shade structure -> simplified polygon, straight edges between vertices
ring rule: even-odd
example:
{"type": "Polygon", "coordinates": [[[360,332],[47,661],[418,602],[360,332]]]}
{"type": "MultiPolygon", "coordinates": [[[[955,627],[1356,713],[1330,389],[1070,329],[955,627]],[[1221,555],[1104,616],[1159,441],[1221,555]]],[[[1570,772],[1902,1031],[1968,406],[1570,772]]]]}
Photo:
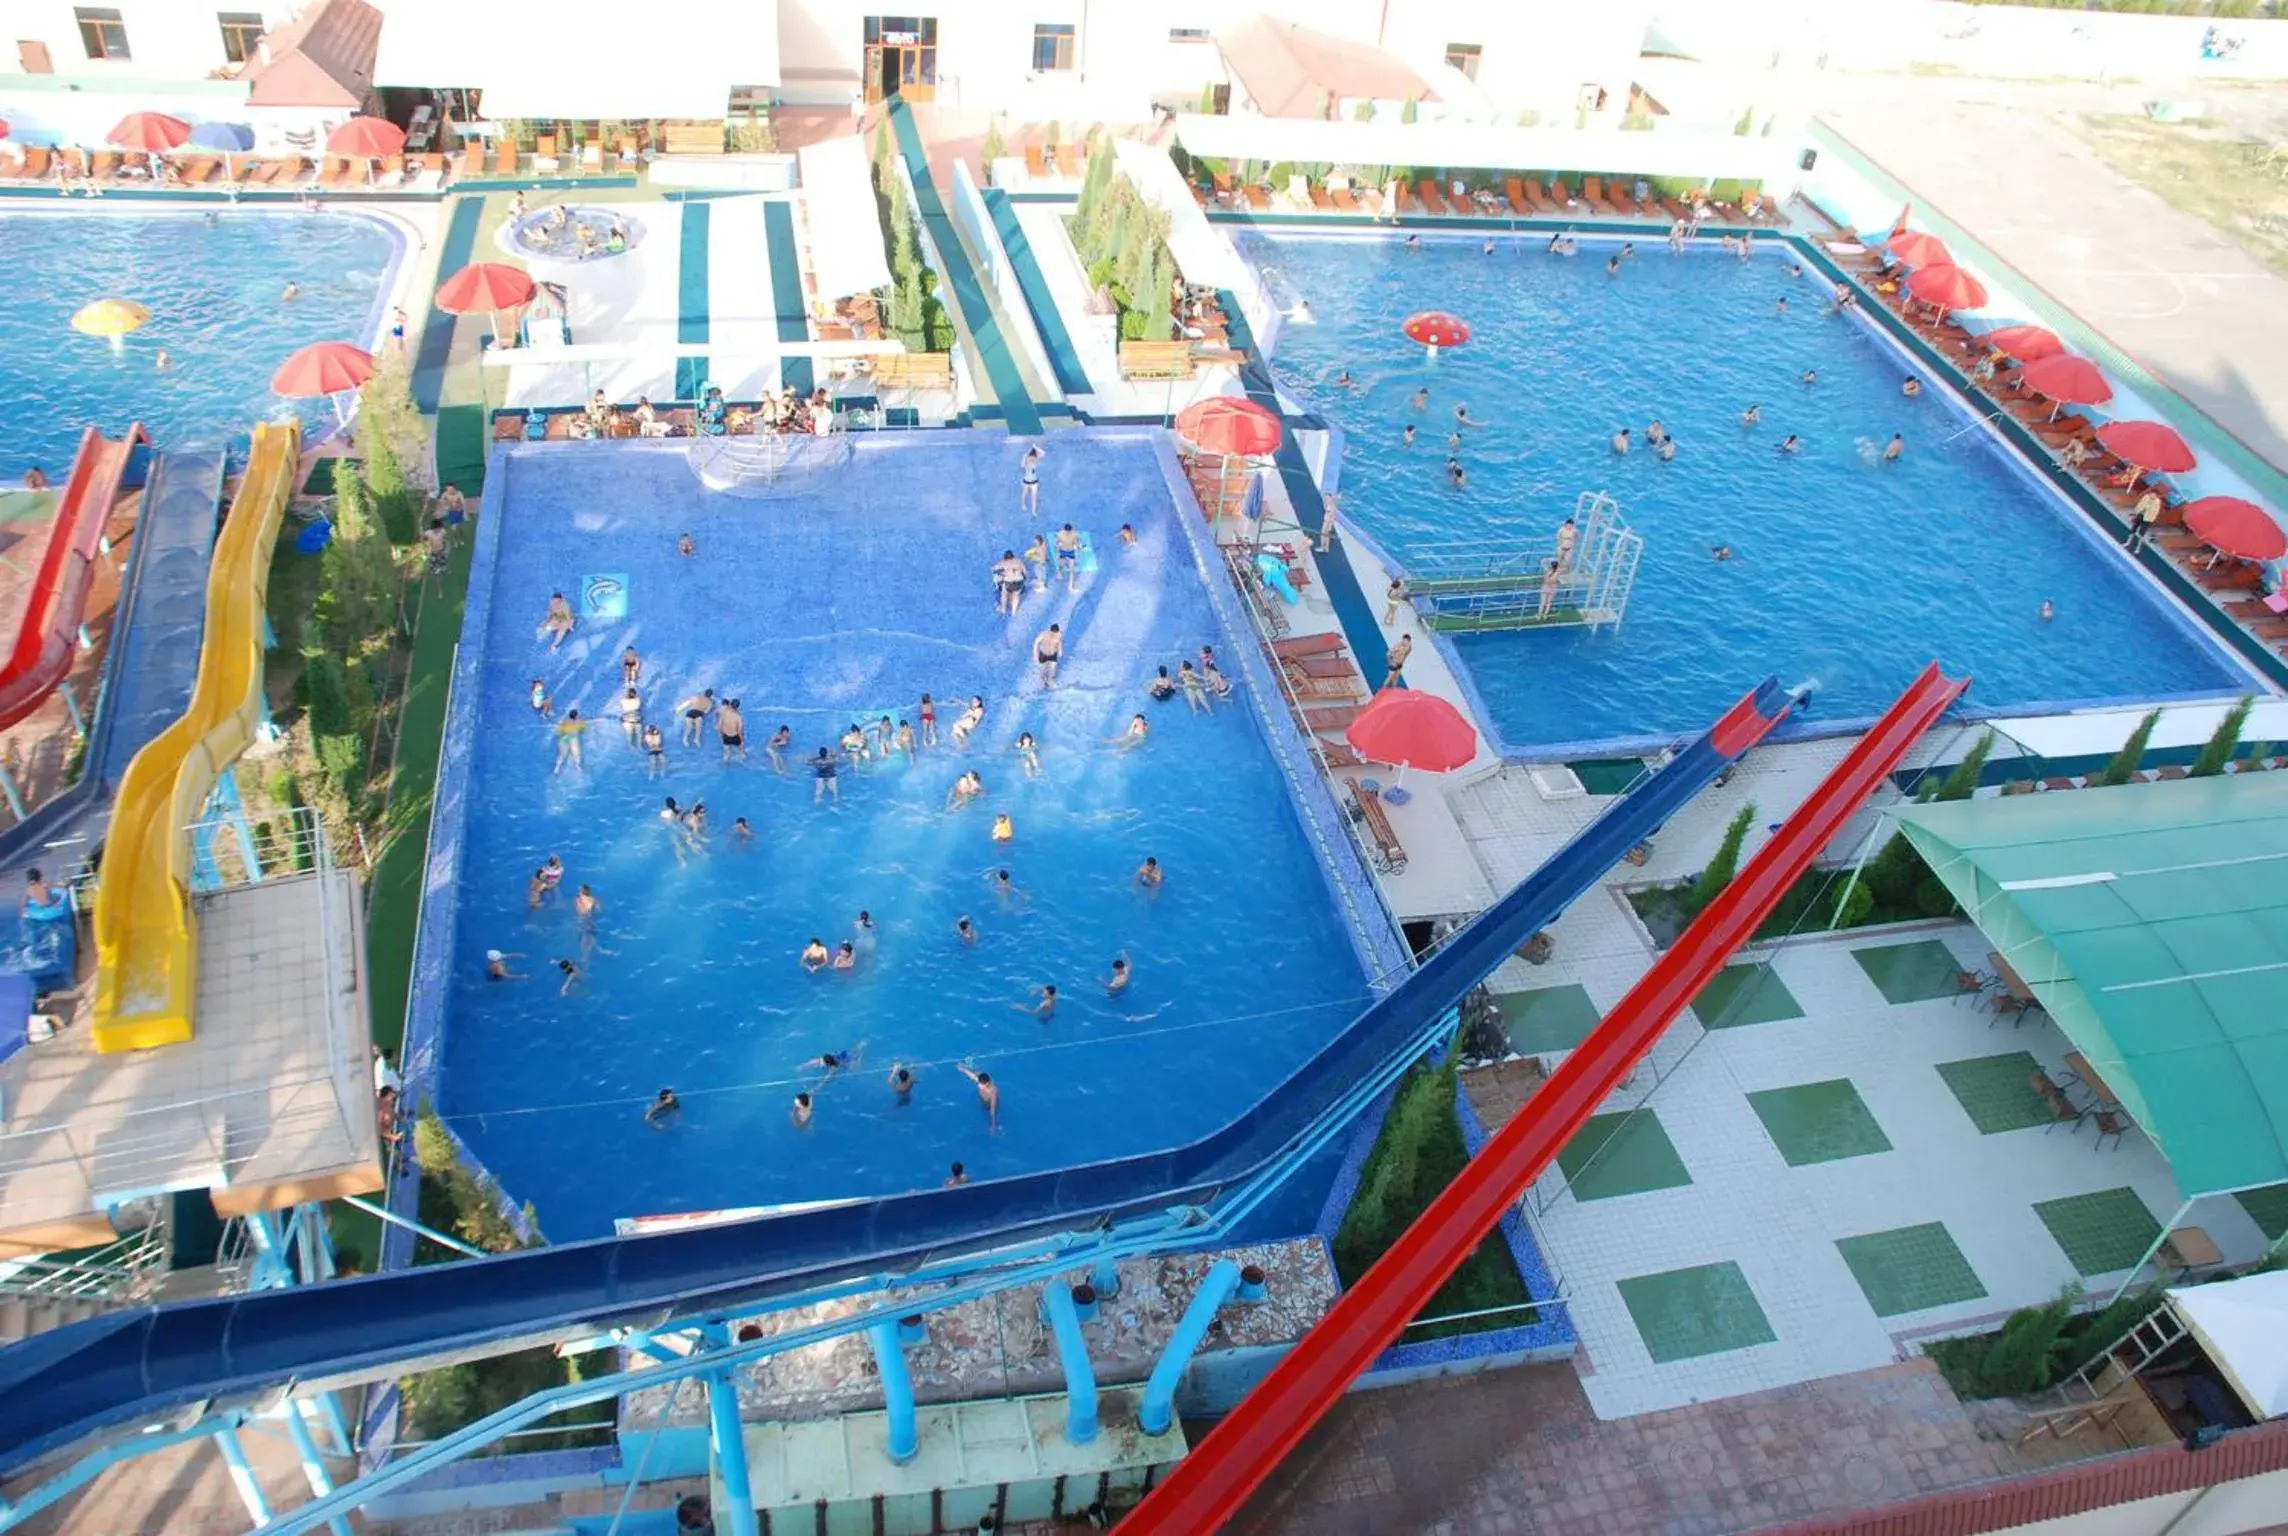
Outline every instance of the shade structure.
{"type": "Polygon", "coordinates": [[[1230,455],[1253,456],[1273,452],[1283,439],[1283,429],[1277,417],[1265,408],[1238,396],[1215,396],[1187,407],[1175,417],[1179,435],[1202,451],[1230,455]]]}
{"type": "Polygon", "coordinates": [[[465,267],[437,287],[434,300],[438,308],[457,314],[496,311],[516,307],[529,301],[535,293],[535,283],[528,273],[519,268],[499,263],[479,262],[465,267]]]}
{"type": "Polygon", "coordinates": [[[1476,731],[1450,702],[1420,689],[1382,688],[1346,729],[1347,742],[1365,758],[1430,772],[1443,772],[1466,765],[1477,755],[1476,731]]]}
{"type": "Polygon", "coordinates": [[[252,129],[244,124],[217,122],[204,122],[193,126],[187,142],[195,147],[231,154],[251,151],[254,140],[252,129]]]}
{"type": "Polygon", "coordinates": [[[187,122],[162,113],[145,111],[129,114],[113,127],[107,137],[107,142],[125,149],[150,152],[163,152],[180,146],[190,137],[191,129],[187,122]]]}
{"type": "Polygon", "coordinates": [[[1409,316],[1402,324],[1402,332],[1416,343],[1444,348],[1460,345],[1470,340],[1471,332],[1467,322],[1446,312],[1426,311],[1409,316]]]}
{"type": "Polygon", "coordinates": [[[2252,560],[2274,560],[2288,553],[2288,533],[2259,505],[2239,497],[2218,495],[2196,499],[2184,508],[2185,526],[2195,535],[2224,554],[2252,560]]]}
{"type": "Polygon", "coordinates": [[[151,318],[147,307],[127,299],[108,297],[89,303],[74,314],[70,323],[74,329],[86,335],[102,337],[118,337],[138,329],[151,318]]]}
{"type": "Polygon", "coordinates": [[[1892,236],[1884,242],[1886,248],[1895,259],[1910,266],[1919,268],[1943,264],[1952,266],[1952,257],[1945,244],[1936,237],[1925,232],[1908,230],[1892,236]]]}
{"type": "Polygon", "coordinates": [[[2273,1270],[2226,1281],[2169,1290],[2168,1305],[2186,1325],[2207,1355],[2259,1422],[2288,1414],[2288,1271],[2273,1270]]]}
{"type": "Polygon", "coordinates": [[[1976,278],[1950,262],[1921,267],[1911,274],[1906,283],[1908,293],[1919,301],[1949,310],[1980,308],[1988,301],[1987,291],[1976,278]]]}
{"type": "Polygon", "coordinates": [[[2086,359],[2069,353],[2027,363],[2019,375],[2025,388],[2062,403],[2100,404],[2112,398],[2112,390],[2100,371],[2086,359]]]}
{"type": "Polygon", "coordinates": [[[325,147],[329,153],[348,157],[379,158],[402,153],[406,140],[406,131],[384,119],[363,115],[350,118],[328,136],[325,147]]]}
{"type": "Polygon", "coordinates": [[[374,374],[374,360],[370,353],[345,342],[318,342],[302,348],[287,359],[274,374],[270,385],[277,394],[293,397],[313,397],[355,390],[374,374]]]}
{"type": "Polygon", "coordinates": [[[2055,333],[2040,325],[2020,324],[1998,328],[1985,334],[1982,339],[1991,347],[2022,363],[2030,362],[2059,355],[2065,351],[2064,343],[2055,333]]]}
{"type": "Polygon", "coordinates": [[[880,205],[875,194],[865,140],[853,134],[801,147],[797,152],[803,197],[807,205],[811,269],[817,281],[817,298],[829,303],[891,286],[892,278],[886,259],[880,205]]]}
{"type": "Polygon", "coordinates": [[[2102,446],[2125,462],[2140,469],[2170,473],[2182,473],[2195,467],[2197,460],[2189,446],[2175,430],[2159,422],[2139,420],[2109,422],[2098,429],[2097,436],[2102,446]]]}

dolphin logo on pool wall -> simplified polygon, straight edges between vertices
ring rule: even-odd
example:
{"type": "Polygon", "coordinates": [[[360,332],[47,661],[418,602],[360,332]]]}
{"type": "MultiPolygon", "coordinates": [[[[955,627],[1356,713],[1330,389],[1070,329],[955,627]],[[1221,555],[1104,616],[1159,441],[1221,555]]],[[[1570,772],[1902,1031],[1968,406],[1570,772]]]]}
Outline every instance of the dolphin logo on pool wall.
{"type": "Polygon", "coordinates": [[[597,619],[616,619],[625,617],[627,610],[627,589],[625,576],[617,574],[589,575],[582,580],[583,604],[589,617],[597,619]]]}

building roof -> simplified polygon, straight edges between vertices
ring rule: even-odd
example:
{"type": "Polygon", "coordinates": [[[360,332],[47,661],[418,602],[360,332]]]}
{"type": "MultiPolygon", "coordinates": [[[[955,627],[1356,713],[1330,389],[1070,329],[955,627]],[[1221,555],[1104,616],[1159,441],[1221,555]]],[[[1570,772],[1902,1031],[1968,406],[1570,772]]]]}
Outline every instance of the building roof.
{"type": "Polygon", "coordinates": [[[1375,100],[1379,101],[1438,100],[1437,94],[1410,65],[1379,49],[1257,14],[1215,33],[1215,43],[1227,67],[1259,111],[1266,116],[1319,118],[1329,101],[1375,100]]]}
{"type": "Polygon", "coordinates": [[[314,0],[297,16],[262,39],[260,55],[247,66],[243,76],[252,86],[247,103],[252,106],[334,108],[355,111],[364,106],[371,92],[383,14],[364,0],[314,0]]]}
{"type": "Polygon", "coordinates": [[[1899,807],[1894,810],[1912,844],[2166,1157],[2186,1197],[2267,1186],[2288,1179],[2288,915],[2288,773],[2271,772],[1899,807]]]}

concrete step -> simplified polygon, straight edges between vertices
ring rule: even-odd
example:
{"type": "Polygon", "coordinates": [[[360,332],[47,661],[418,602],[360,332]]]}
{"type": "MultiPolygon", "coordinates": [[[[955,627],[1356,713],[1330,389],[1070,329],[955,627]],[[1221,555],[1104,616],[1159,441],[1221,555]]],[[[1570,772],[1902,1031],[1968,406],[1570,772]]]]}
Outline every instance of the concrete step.
{"type": "Polygon", "coordinates": [[[33,1295],[0,1295],[0,1343],[11,1343],[111,1310],[103,1303],[85,1297],[33,1295]]]}

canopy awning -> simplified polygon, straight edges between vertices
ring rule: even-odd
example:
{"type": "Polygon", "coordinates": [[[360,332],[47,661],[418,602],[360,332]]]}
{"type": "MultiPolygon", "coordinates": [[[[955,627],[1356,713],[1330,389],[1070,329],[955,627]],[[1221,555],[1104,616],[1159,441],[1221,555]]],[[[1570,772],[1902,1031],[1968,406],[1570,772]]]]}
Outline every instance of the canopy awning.
{"type": "Polygon", "coordinates": [[[1353,167],[1451,167],[1538,174],[1568,171],[1615,172],[1652,177],[1773,181],[1792,165],[1782,141],[1686,127],[1665,128],[1655,133],[1583,133],[1568,127],[1521,128],[1511,124],[1440,121],[1333,121],[1187,113],[1176,116],[1174,140],[1195,157],[1272,162],[1325,163],[1353,167]]]}
{"type": "Polygon", "coordinates": [[[2162,1151],[2185,1198],[2245,1190],[2288,1180],[2288,848],[2288,773],[2267,772],[1892,808],[1914,847],[2162,1151]]]}
{"type": "Polygon", "coordinates": [[[2169,1290],[2168,1302],[2259,1422],[2288,1414],[2288,1271],[2277,1270],[2204,1285],[2169,1290]]]}
{"type": "Polygon", "coordinates": [[[869,161],[863,139],[850,135],[806,146],[797,151],[801,184],[807,205],[811,263],[819,297],[829,301],[878,290],[890,284],[879,206],[873,192],[869,161]]]}
{"type": "Polygon", "coordinates": [[[250,83],[249,106],[332,108],[356,111],[364,107],[371,92],[383,19],[381,12],[364,0],[317,0],[293,20],[262,37],[257,56],[243,75],[250,83]]]}

